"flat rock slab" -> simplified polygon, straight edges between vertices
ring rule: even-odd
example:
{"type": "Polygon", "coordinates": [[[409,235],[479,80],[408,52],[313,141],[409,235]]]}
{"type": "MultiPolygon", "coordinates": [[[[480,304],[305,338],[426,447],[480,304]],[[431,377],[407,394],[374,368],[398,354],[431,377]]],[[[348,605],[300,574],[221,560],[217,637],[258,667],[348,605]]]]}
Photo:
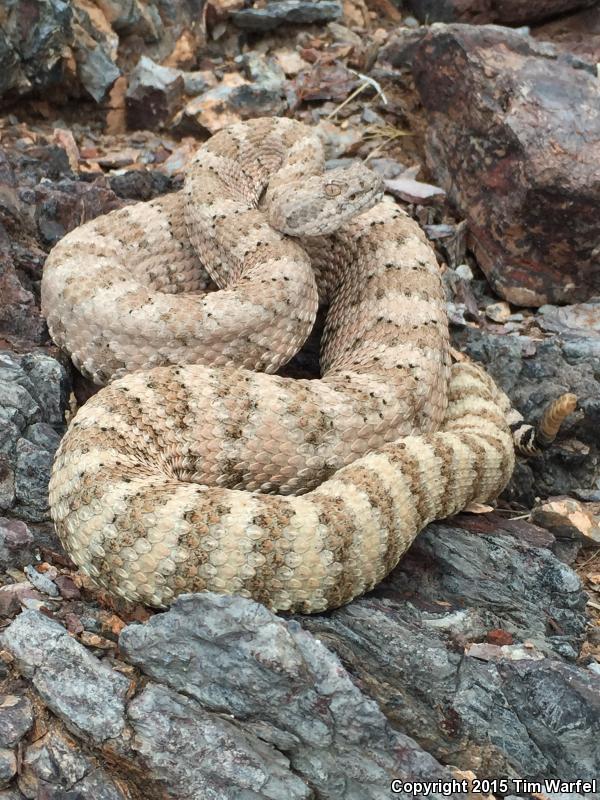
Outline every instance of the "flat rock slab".
{"type": "MultiPolygon", "coordinates": [[[[323,800],[378,800],[387,796],[392,779],[449,779],[452,775],[408,737],[392,728],[376,703],[358,689],[336,656],[295,621],[287,622],[250,600],[207,593],[180,596],[167,614],[157,615],[146,625],[131,625],[121,633],[120,646],[126,658],[172,690],[170,694],[194,698],[204,709],[230,715],[247,735],[245,749],[255,736],[274,749],[272,759],[278,751],[285,754],[290,769],[323,800]]],[[[261,797],[312,797],[293,786],[295,794],[273,795],[263,787],[261,797]]],[[[272,775],[280,782],[285,776],[274,760],[272,775]]],[[[136,717],[148,702],[140,700],[135,706],[136,717]]],[[[228,790],[222,797],[232,797],[233,776],[228,790]]]]}
{"type": "Polygon", "coordinates": [[[578,776],[585,762],[588,778],[600,767],[600,752],[595,731],[600,723],[600,678],[572,664],[585,629],[585,595],[576,575],[553,555],[547,531],[525,523],[466,514],[455,521],[429,526],[389,578],[371,594],[329,614],[303,618],[302,623],[340,656],[344,665],[367,694],[376,699],[390,721],[410,735],[440,761],[471,770],[476,763],[478,775],[491,777],[578,776]]]}
{"type": "Polygon", "coordinates": [[[536,22],[567,12],[594,5],[597,0],[409,0],[409,6],[419,19],[430,22],[452,22],[522,24],[536,22]]]}
{"type": "Polygon", "coordinates": [[[580,62],[559,54],[553,47],[501,27],[458,25],[433,25],[416,50],[413,63],[414,80],[430,121],[426,144],[429,163],[439,184],[447,191],[450,200],[468,220],[471,246],[494,289],[510,302],[525,306],[581,301],[600,293],[600,215],[600,85],[596,76],[580,62]]]}
{"type": "Polygon", "coordinates": [[[259,31],[268,31],[285,24],[308,24],[333,20],[337,19],[342,16],[342,3],[338,0],[276,0],[272,0],[261,8],[247,8],[237,11],[232,15],[234,23],[241,28],[259,31]]]}

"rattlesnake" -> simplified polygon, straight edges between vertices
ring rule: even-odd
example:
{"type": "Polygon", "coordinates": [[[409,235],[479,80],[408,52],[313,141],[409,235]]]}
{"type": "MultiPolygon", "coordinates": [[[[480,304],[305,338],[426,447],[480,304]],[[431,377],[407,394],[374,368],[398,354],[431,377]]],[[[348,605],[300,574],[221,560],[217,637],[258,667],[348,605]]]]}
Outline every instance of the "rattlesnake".
{"type": "Polygon", "coordinates": [[[506,397],[479,367],[465,362],[451,366],[443,287],[435,256],[417,224],[391,201],[381,200],[381,181],[363,166],[324,172],[320,141],[309,128],[288,119],[259,119],[222,130],[200,148],[190,167],[183,191],[115,211],[75,229],[56,246],[45,263],[41,298],[53,340],[71,353],[76,366],[98,383],[113,381],[88,401],[74,418],[57,452],[50,485],[51,512],[61,539],[77,565],[103,587],[126,598],[162,607],[180,592],[210,590],[253,597],[274,609],[313,612],[340,605],[375,586],[394,566],[425,524],[496,496],[508,482],[515,460],[506,397]],[[330,302],[321,351],[321,380],[295,380],[272,374],[299,348],[313,324],[319,299],[330,302]]]}

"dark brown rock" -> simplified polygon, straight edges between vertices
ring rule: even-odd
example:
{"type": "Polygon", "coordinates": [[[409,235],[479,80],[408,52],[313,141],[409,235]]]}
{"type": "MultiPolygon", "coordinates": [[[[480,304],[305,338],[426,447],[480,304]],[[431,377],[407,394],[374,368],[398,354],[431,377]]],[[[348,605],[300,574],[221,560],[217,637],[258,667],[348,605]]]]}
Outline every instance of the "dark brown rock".
{"type": "Polygon", "coordinates": [[[600,5],[592,7],[567,16],[551,20],[535,28],[531,34],[536,38],[546,41],[551,41],[558,49],[575,54],[593,64],[600,62],[600,5]]]}
{"type": "Polygon", "coordinates": [[[430,22],[453,22],[522,24],[534,22],[587,6],[593,6],[597,0],[525,0],[455,0],[409,0],[409,6],[419,19],[430,22]]]}
{"type": "Polygon", "coordinates": [[[39,236],[44,245],[52,247],[66,234],[82,223],[118,208],[124,205],[106,184],[105,178],[101,176],[93,184],[65,179],[54,184],[40,184],[35,187],[35,200],[36,204],[35,215],[39,236]]]}
{"type": "Polygon", "coordinates": [[[507,29],[492,26],[442,25],[432,27],[415,54],[413,69],[416,84],[430,120],[427,139],[428,160],[439,184],[448,192],[449,198],[468,220],[471,246],[496,292],[517,305],[534,306],[550,302],[571,302],[589,298],[600,291],[600,217],[597,212],[600,199],[600,88],[597,78],[579,63],[559,54],[554,48],[507,29]]]}

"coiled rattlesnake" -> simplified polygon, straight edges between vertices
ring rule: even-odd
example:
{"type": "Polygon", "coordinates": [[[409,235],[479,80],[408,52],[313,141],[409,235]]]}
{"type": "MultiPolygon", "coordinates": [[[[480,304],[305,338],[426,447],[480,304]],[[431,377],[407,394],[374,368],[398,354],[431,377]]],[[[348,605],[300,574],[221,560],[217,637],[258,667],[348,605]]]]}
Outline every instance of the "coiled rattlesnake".
{"type": "Polygon", "coordinates": [[[251,596],[274,609],[312,612],[339,605],[370,589],[393,568],[416,535],[429,521],[456,513],[472,501],[487,502],[503,489],[513,469],[514,451],[507,420],[508,401],[484,372],[471,363],[450,364],[444,296],[436,259],[416,223],[392,203],[382,201],[380,180],[362,166],[324,173],[320,141],[307,127],[287,119],[263,119],[237,125],[217,134],[197,152],[182,192],[122,209],[77,228],[54,248],[45,267],[41,298],[52,336],[82,370],[99,383],[114,379],[79,410],[57,452],[50,487],[51,512],[64,546],[81,569],[112,593],[162,607],[180,592],[208,590],[251,596]],[[271,374],[301,346],[315,319],[318,295],[330,304],[322,345],[322,379],[296,381],[271,374]],[[221,291],[205,293],[214,287],[202,264],[221,291]]]}

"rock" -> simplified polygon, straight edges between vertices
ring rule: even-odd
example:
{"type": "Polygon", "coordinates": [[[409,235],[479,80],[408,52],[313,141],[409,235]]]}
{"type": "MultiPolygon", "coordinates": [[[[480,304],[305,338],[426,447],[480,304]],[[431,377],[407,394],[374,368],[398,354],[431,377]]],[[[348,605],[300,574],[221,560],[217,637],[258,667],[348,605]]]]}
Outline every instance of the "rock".
{"type": "Polygon", "coordinates": [[[437,202],[442,202],[445,198],[445,192],[436,186],[416,180],[413,178],[402,175],[396,178],[385,180],[385,189],[394,196],[406,202],[423,205],[435,204],[437,202]]]}
{"type": "Polygon", "coordinates": [[[206,594],[180,596],[168,613],[154,616],[148,624],[129,626],[120,634],[120,648],[127,658],[155,679],[199,702],[206,709],[234,715],[238,725],[286,753],[294,772],[324,798],[383,798],[382,790],[394,776],[443,775],[445,771],[407,737],[391,729],[375,703],[363,696],[333,655],[295,622],[284,622],[262,606],[246,599],[206,594]]]}
{"type": "Polygon", "coordinates": [[[26,520],[39,521],[48,518],[47,486],[54,454],[64,430],[64,415],[67,408],[70,385],[65,368],[53,358],[42,353],[33,353],[23,356],[18,356],[8,351],[0,351],[0,420],[5,421],[0,432],[0,508],[26,520]]]}
{"type": "Polygon", "coordinates": [[[495,322],[502,323],[506,321],[510,318],[512,313],[509,304],[503,301],[486,305],[485,312],[486,316],[491,320],[495,322]]]}
{"type": "Polygon", "coordinates": [[[67,728],[75,734],[84,735],[99,744],[121,735],[124,730],[124,714],[125,698],[129,684],[128,680],[89,654],[85,648],[71,637],[62,626],[36,611],[23,611],[3,633],[0,639],[16,659],[20,671],[30,679],[32,684],[47,705],[65,724],[67,728]]]}
{"type": "Polygon", "coordinates": [[[362,141],[363,131],[357,127],[350,126],[344,129],[327,120],[320,120],[315,130],[323,145],[327,159],[338,159],[362,141]]]}
{"type": "Polygon", "coordinates": [[[600,273],[597,268],[600,222],[597,211],[600,188],[600,116],[596,111],[600,95],[597,78],[575,66],[548,45],[543,45],[512,31],[490,26],[434,25],[415,53],[413,69],[416,85],[430,121],[427,138],[427,157],[438,182],[468,221],[471,247],[495,290],[512,304],[532,306],[586,300],[600,290],[600,273]]]}
{"type": "Polygon", "coordinates": [[[562,306],[544,305],[539,310],[538,320],[543,330],[564,334],[572,334],[579,337],[586,336],[592,337],[600,346],[600,299],[589,303],[585,303],[562,306]]]}
{"type": "Polygon", "coordinates": [[[45,339],[47,335],[44,321],[39,312],[34,293],[25,287],[17,273],[12,259],[9,252],[8,237],[0,224],[0,295],[2,299],[0,306],[0,336],[7,337],[16,337],[21,339],[28,340],[34,344],[41,344],[45,339]],[[2,246],[6,243],[7,247],[2,246]]]}
{"type": "Polygon", "coordinates": [[[24,608],[34,608],[38,609],[42,607],[46,599],[40,594],[34,590],[29,582],[22,582],[18,583],[13,583],[0,587],[0,617],[9,618],[13,618],[24,608]]]}
{"type": "Polygon", "coordinates": [[[591,7],[570,15],[549,21],[533,29],[532,36],[543,41],[550,41],[561,51],[574,54],[592,64],[600,63],[600,7],[596,4],[591,7]]]}
{"type": "Polygon", "coordinates": [[[161,18],[157,13],[156,4],[153,0],[146,4],[137,0],[128,0],[124,3],[119,0],[96,0],[96,5],[100,7],[102,12],[114,31],[124,37],[135,35],[140,37],[146,42],[156,42],[160,37],[161,18]]]}
{"type": "MultiPolygon", "coordinates": [[[[389,794],[390,777],[449,778],[451,774],[405,736],[391,728],[376,705],[354,685],[336,657],[294,621],[287,623],[252,601],[206,594],[179,598],[176,610],[160,615],[152,626],[131,626],[123,634],[130,652],[149,647],[149,670],[168,672],[168,660],[175,666],[169,684],[185,681],[180,645],[185,642],[185,652],[195,659],[188,680],[192,695],[152,681],[140,683],[132,700],[125,698],[129,681],[87,652],[61,626],[36,612],[24,612],[3,632],[1,640],[44,701],[70,730],[101,749],[105,763],[117,763],[131,785],[132,795],[157,800],[173,789],[180,800],[202,797],[235,798],[313,798],[317,794],[325,800],[384,800],[389,794]],[[239,719],[225,717],[227,707],[241,710],[239,719]],[[265,692],[272,692],[280,701],[272,706],[265,701],[265,692]],[[217,662],[228,663],[232,669],[224,673],[217,662]],[[205,664],[208,671],[205,681],[201,674],[205,664]],[[190,612],[199,613],[198,619],[190,619],[190,612]],[[173,626],[181,630],[179,640],[173,626]]],[[[47,741],[27,749],[26,764],[40,779],[48,780],[47,765],[59,761],[60,783],[72,782],[77,788],[85,763],[71,745],[58,754],[45,752],[47,741]]],[[[34,797],[36,784],[27,768],[21,785],[34,797]]],[[[432,792],[433,800],[441,800],[442,794],[432,792]]]]}
{"type": "Polygon", "coordinates": [[[0,789],[0,800],[25,800],[24,795],[20,794],[22,793],[16,789],[8,789],[4,790],[0,789]]]}
{"type": "Polygon", "coordinates": [[[10,748],[15,747],[18,743],[32,727],[34,719],[32,705],[28,698],[24,696],[10,695],[0,695],[0,748],[10,748]]]}
{"type": "Polygon", "coordinates": [[[202,17],[205,0],[128,0],[124,3],[109,0],[9,0],[0,32],[0,97],[5,96],[10,100],[29,94],[44,94],[61,103],[71,97],[87,96],[97,103],[105,101],[116,83],[122,78],[120,64],[134,62],[143,53],[158,62],[171,59],[169,66],[193,66],[199,49],[205,42],[202,17]]]}
{"type": "Polygon", "coordinates": [[[174,115],[184,94],[184,82],[179,70],[161,66],[143,55],[130,76],[126,97],[127,124],[129,128],[154,129],[161,129],[174,115]]]}
{"type": "Polygon", "coordinates": [[[412,28],[400,27],[393,31],[389,39],[378,55],[378,61],[392,66],[397,69],[408,68],[412,67],[412,63],[416,52],[422,40],[428,33],[428,27],[422,26],[423,27],[412,28]]]}
{"type": "Polygon", "coordinates": [[[57,731],[50,731],[27,748],[23,761],[22,773],[19,779],[19,787],[26,792],[28,797],[46,797],[53,800],[77,798],[77,800],[125,800],[125,796],[108,775],[95,761],[84,754],[73,739],[57,731]]]}
{"type": "Polygon", "coordinates": [[[531,519],[533,523],[545,528],[560,538],[579,540],[587,544],[600,544],[600,519],[589,509],[574,498],[553,498],[532,509],[531,519]]]}
{"type": "Polygon", "coordinates": [[[16,756],[13,750],[0,748],[0,788],[6,787],[17,773],[17,763],[16,756]]]}
{"type": "Polygon", "coordinates": [[[561,657],[575,659],[585,630],[585,594],[577,577],[546,548],[553,543],[546,532],[532,526],[492,517],[463,515],[455,521],[428,526],[396,569],[373,593],[329,614],[306,617],[300,622],[338,654],[355,681],[378,703],[392,724],[414,738],[440,761],[466,769],[476,764],[478,774],[489,777],[524,776],[577,776],[579,753],[596,754],[586,761],[586,774],[593,774],[600,754],[593,740],[597,710],[579,717],[588,691],[598,691],[585,670],[561,662],[561,657]],[[501,653],[497,660],[483,661],[468,654],[470,643],[482,641],[499,630],[547,655],[541,661],[522,655],[520,661],[501,653]],[[552,719],[564,708],[566,724],[553,727],[552,719]],[[543,750],[538,749],[538,723],[546,738],[543,750]],[[528,697],[521,687],[530,679],[533,693],[528,697]]]}
{"type": "MultiPolygon", "coordinates": [[[[146,9],[151,18],[154,31],[153,35],[144,35],[144,52],[156,61],[170,67],[193,68],[198,58],[198,54],[206,45],[204,17],[206,0],[152,0],[148,3],[143,0],[139,0],[142,10],[146,9]]],[[[140,36],[135,34],[130,38],[134,40],[140,36]]]]}
{"type": "Polygon", "coordinates": [[[102,100],[120,73],[116,63],[118,39],[103,14],[88,0],[77,0],[70,4],[62,0],[33,0],[29,3],[22,0],[11,0],[6,11],[0,43],[0,62],[5,68],[0,79],[0,95],[19,96],[35,91],[60,90],[69,94],[87,93],[97,102],[102,100]]]}
{"type": "Polygon", "coordinates": [[[0,296],[3,300],[0,304],[0,337],[14,336],[38,344],[45,339],[45,325],[36,306],[36,298],[25,276],[41,270],[44,254],[22,246],[17,242],[23,227],[23,220],[27,218],[26,207],[21,198],[15,169],[6,151],[0,154],[0,296]]]}
{"type": "MultiPolygon", "coordinates": [[[[250,600],[207,593],[180,596],[169,611],[121,630],[119,654],[148,676],[132,683],[90,654],[57,623],[36,612],[24,612],[4,631],[1,641],[45,703],[78,736],[102,752],[103,763],[118,763],[132,794],[158,800],[169,789],[179,798],[293,797],[332,800],[382,800],[389,795],[390,779],[447,779],[452,776],[438,761],[467,769],[477,763],[479,775],[586,778],[598,771],[599,676],[574,664],[586,631],[585,594],[576,575],[552,554],[556,543],[552,533],[522,521],[503,520],[497,515],[463,515],[450,523],[433,524],[421,535],[397,569],[374,592],[328,614],[282,619],[250,600]]],[[[28,754],[27,765],[46,762],[28,754]]]]}
{"type": "Polygon", "coordinates": [[[60,594],[58,588],[52,579],[45,574],[37,571],[33,565],[28,565],[24,571],[33,587],[39,591],[51,597],[56,597],[60,594]]]}
{"type": "Polygon", "coordinates": [[[41,182],[35,188],[35,218],[39,236],[44,245],[49,248],[53,246],[67,233],[85,221],[92,219],[101,214],[108,213],[124,205],[106,185],[103,175],[91,184],[83,181],[74,181],[67,178],[50,185],[41,182]]]}
{"type": "Polygon", "coordinates": [[[68,48],[72,38],[72,10],[69,3],[58,0],[47,2],[36,0],[30,4],[13,0],[5,7],[0,44],[0,63],[3,67],[0,73],[0,96],[7,94],[22,95],[33,89],[43,90],[56,85],[62,80],[63,72],[62,53],[68,48]]]}
{"type": "Polygon", "coordinates": [[[285,74],[275,59],[268,59],[255,53],[251,53],[235,59],[242,68],[245,75],[234,73],[226,75],[219,87],[212,89],[189,101],[174,121],[174,125],[180,133],[212,134],[226,126],[244,119],[249,119],[261,116],[275,116],[283,113],[286,108],[284,93],[285,74]]]}
{"type": "Polygon", "coordinates": [[[474,326],[453,330],[454,345],[476,360],[482,362],[529,423],[537,424],[548,404],[562,393],[571,392],[577,394],[579,411],[567,418],[554,444],[542,452],[540,456],[519,461],[506,495],[531,509],[537,498],[597,490],[600,450],[598,436],[600,421],[600,340],[590,335],[567,335],[541,340],[524,335],[497,334],[474,326]]]}
{"type": "Polygon", "coordinates": [[[339,19],[342,15],[343,10],[341,0],[315,0],[311,2],[304,0],[271,0],[262,8],[248,8],[237,11],[232,14],[233,21],[238,27],[250,30],[263,31],[271,30],[281,25],[288,24],[308,24],[339,19]]]}
{"type": "Polygon", "coordinates": [[[200,705],[184,695],[150,682],[141,693],[129,706],[128,715],[136,735],[135,747],[145,758],[154,775],[164,784],[166,789],[182,798],[198,797],[231,798],[237,797],[262,798],[266,800],[308,800],[314,795],[310,787],[290,770],[289,762],[284,755],[255,736],[246,733],[234,722],[204,711],[200,705]],[[171,733],[177,731],[176,737],[171,733]]]}
{"type": "MultiPolygon", "coordinates": [[[[34,559],[31,545],[33,544],[34,538],[32,533],[24,522],[17,520],[0,517],[0,569],[23,567],[34,559]]],[[[2,738],[0,734],[0,743],[2,738]]]]}
{"type": "Polygon", "coordinates": [[[171,191],[175,188],[169,176],[157,170],[143,170],[135,169],[116,174],[112,174],[109,179],[111,189],[119,198],[146,201],[171,191]]]}
{"type": "Polygon", "coordinates": [[[84,90],[98,103],[105,99],[110,89],[122,73],[116,63],[119,40],[102,11],[90,0],[72,0],[73,14],[72,30],[74,39],[74,52],[77,65],[77,76],[84,90]]]}
{"type": "Polygon", "coordinates": [[[15,510],[20,508],[25,519],[40,520],[47,518],[48,508],[47,489],[50,478],[53,458],[62,436],[50,426],[44,423],[37,423],[27,427],[16,444],[15,453],[15,510]]]}
{"type": "Polygon", "coordinates": [[[409,0],[409,6],[420,20],[430,23],[439,22],[496,23],[507,25],[525,24],[556,16],[569,11],[595,4],[596,0],[529,0],[525,3],[520,0],[442,0],[409,0]]]}
{"type": "Polygon", "coordinates": [[[54,580],[55,585],[58,587],[60,594],[63,598],[68,600],[80,598],[81,594],[78,588],[72,579],[66,575],[58,575],[54,580]]]}
{"type": "Polygon", "coordinates": [[[339,103],[345,100],[358,85],[356,73],[351,71],[342,63],[338,61],[334,63],[317,63],[300,72],[291,84],[293,91],[291,95],[294,105],[303,102],[329,100],[339,103]]]}

